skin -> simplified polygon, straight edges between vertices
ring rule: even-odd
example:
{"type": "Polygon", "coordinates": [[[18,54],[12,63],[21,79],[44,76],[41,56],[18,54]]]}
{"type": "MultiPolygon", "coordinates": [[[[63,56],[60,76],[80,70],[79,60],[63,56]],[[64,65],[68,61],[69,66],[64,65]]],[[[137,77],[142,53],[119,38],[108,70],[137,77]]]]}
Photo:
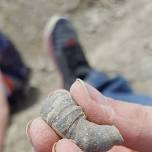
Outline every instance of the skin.
{"type": "MultiPolygon", "coordinates": [[[[143,106],[114,100],[115,99],[108,98],[104,96],[95,89],[89,85],[85,83],[78,79],[71,87],[70,92],[75,101],[82,107],[89,120],[98,124],[106,124],[115,125],[119,130],[123,137],[125,141],[122,146],[116,146],[112,148],[109,152],[133,152],[137,151],[144,152],[150,152],[152,148],[152,143],[151,145],[152,138],[152,134],[151,130],[152,126],[152,108],[147,106],[143,106]]],[[[40,118],[36,118],[28,124],[27,129],[27,134],[30,141],[36,152],[49,152],[51,151],[62,152],[66,151],[77,152],[81,151],[74,143],[73,141],[65,139],[60,140],[60,139],[54,131],[40,118]],[[53,149],[52,148],[55,142],[56,143],[53,149]]]]}
{"type": "Polygon", "coordinates": [[[3,88],[2,84],[3,86],[3,82],[0,76],[0,84],[1,88],[0,92],[0,122],[3,122],[1,123],[0,124],[0,152],[4,151],[3,150],[3,147],[5,139],[5,135],[7,130],[10,114],[10,111],[8,103],[6,96],[6,95],[3,89],[2,88],[3,88]]]}

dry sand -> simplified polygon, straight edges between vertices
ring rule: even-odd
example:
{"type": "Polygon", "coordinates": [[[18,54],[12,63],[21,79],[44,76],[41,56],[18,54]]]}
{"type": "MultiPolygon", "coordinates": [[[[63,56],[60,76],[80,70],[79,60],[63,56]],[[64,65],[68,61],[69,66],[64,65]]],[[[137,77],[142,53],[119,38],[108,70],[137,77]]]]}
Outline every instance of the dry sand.
{"type": "Polygon", "coordinates": [[[78,31],[87,56],[92,66],[100,70],[103,70],[112,75],[118,73],[122,73],[132,84],[135,89],[146,94],[151,95],[152,89],[151,85],[152,83],[152,64],[151,60],[152,56],[152,19],[151,21],[152,13],[152,0],[81,0],[25,0],[0,0],[0,29],[9,35],[16,44],[26,61],[33,71],[33,75],[31,81],[31,86],[39,89],[39,95],[38,99],[29,99],[32,100],[37,100],[37,104],[13,116],[11,125],[10,125],[7,136],[5,152],[24,152],[31,151],[31,147],[26,138],[25,131],[26,123],[39,115],[39,109],[44,97],[51,91],[61,86],[60,83],[60,78],[52,62],[48,56],[47,51],[42,48],[42,32],[45,24],[50,17],[55,14],[68,15],[74,23],[78,31]]]}

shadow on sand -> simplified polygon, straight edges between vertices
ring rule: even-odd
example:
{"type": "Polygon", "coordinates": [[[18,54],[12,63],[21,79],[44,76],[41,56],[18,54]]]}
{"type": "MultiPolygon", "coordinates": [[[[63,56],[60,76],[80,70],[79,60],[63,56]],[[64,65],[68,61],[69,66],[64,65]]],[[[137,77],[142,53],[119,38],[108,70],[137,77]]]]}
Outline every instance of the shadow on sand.
{"type": "Polygon", "coordinates": [[[37,88],[31,87],[30,87],[26,93],[22,94],[21,94],[18,96],[17,97],[15,101],[16,102],[11,103],[12,107],[11,105],[11,112],[12,114],[17,113],[30,107],[34,105],[38,100],[39,94],[40,96],[40,92],[37,88]]]}

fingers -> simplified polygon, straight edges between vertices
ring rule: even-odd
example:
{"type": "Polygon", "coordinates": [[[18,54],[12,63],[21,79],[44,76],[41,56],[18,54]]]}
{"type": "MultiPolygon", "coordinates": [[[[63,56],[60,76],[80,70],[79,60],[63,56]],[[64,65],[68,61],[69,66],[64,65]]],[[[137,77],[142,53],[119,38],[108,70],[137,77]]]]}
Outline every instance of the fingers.
{"type": "Polygon", "coordinates": [[[132,150],[122,146],[115,146],[110,150],[107,152],[138,152],[133,150],[132,150]]]}
{"type": "Polygon", "coordinates": [[[54,143],[58,141],[60,139],[54,131],[54,130],[50,129],[52,128],[50,127],[40,118],[37,118],[35,119],[27,125],[27,134],[28,138],[31,143],[33,147],[34,151],[39,152],[50,152],[54,143]]]}
{"type": "Polygon", "coordinates": [[[66,151],[73,152],[82,152],[74,143],[72,140],[68,140],[66,139],[58,140],[60,139],[54,131],[40,118],[37,118],[31,122],[27,125],[27,134],[28,138],[32,145],[35,152],[68,152],[66,151]]]}
{"type": "Polygon", "coordinates": [[[61,139],[63,140],[59,140],[55,145],[52,152],[68,152],[66,151],[71,152],[82,152],[82,151],[79,147],[75,145],[76,144],[71,141],[72,140],[65,139],[61,139]]]}
{"type": "Polygon", "coordinates": [[[108,106],[105,100],[104,96],[101,95],[100,96],[98,92],[92,91],[88,92],[88,90],[83,81],[79,80],[77,80],[72,86],[70,90],[72,96],[76,102],[80,105],[87,116],[88,120],[92,121],[98,124],[113,124],[113,122],[112,120],[115,114],[111,106],[108,106]],[[97,104],[95,98],[97,93],[99,95],[100,99],[100,102],[104,104],[97,104]],[[91,97],[94,95],[94,98],[91,97]],[[91,92],[91,94],[89,93],[91,92]]]}
{"type": "Polygon", "coordinates": [[[122,135],[125,141],[124,145],[128,147],[136,150],[145,151],[151,151],[148,149],[152,149],[152,147],[150,143],[151,140],[152,142],[152,134],[150,130],[151,130],[152,124],[152,120],[151,116],[152,112],[151,108],[146,107],[135,104],[131,104],[124,102],[117,101],[103,96],[95,89],[89,85],[80,80],[77,80],[72,86],[70,90],[71,94],[74,99],[83,109],[86,114],[88,119],[93,122],[100,124],[113,124],[118,128],[122,135]]]}
{"type": "MultiPolygon", "coordinates": [[[[152,134],[151,130],[152,126],[152,120],[151,116],[152,112],[151,108],[141,106],[134,104],[130,104],[123,102],[116,101],[112,99],[103,96],[95,89],[89,85],[81,81],[77,81],[71,88],[70,92],[72,96],[75,100],[83,109],[87,116],[90,121],[100,124],[106,123],[107,124],[113,124],[118,127],[125,141],[124,145],[130,148],[137,150],[143,151],[150,152],[152,148],[151,144],[152,138],[152,134]]],[[[54,143],[58,141],[60,139],[54,131],[41,119],[37,118],[30,123],[27,128],[27,132],[30,141],[34,148],[36,152],[50,152],[54,143]]],[[[74,149],[69,150],[81,150],[76,146],[74,145],[74,149]]],[[[64,144],[58,144],[62,146],[64,144]]],[[[60,149],[63,151],[65,149],[60,149]]],[[[65,144],[68,142],[64,143],[65,144]]]]}

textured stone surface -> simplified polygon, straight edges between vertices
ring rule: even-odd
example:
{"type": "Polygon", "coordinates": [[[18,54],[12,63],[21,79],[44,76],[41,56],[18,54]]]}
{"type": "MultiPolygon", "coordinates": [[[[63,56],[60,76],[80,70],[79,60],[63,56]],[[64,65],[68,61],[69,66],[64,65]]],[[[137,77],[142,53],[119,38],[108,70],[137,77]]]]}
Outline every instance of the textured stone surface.
{"type": "Polygon", "coordinates": [[[85,115],[80,106],[76,105],[76,104],[70,95],[68,91],[63,90],[60,90],[56,91],[44,101],[44,103],[41,109],[41,116],[48,125],[56,131],[61,137],[70,139],[74,140],[77,145],[85,152],[105,152],[109,150],[115,145],[120,145],[123,141],[123,139],[117,128],[115,126],[105,125],[98,125],[94,123],[87,121],[85,115]]]}

